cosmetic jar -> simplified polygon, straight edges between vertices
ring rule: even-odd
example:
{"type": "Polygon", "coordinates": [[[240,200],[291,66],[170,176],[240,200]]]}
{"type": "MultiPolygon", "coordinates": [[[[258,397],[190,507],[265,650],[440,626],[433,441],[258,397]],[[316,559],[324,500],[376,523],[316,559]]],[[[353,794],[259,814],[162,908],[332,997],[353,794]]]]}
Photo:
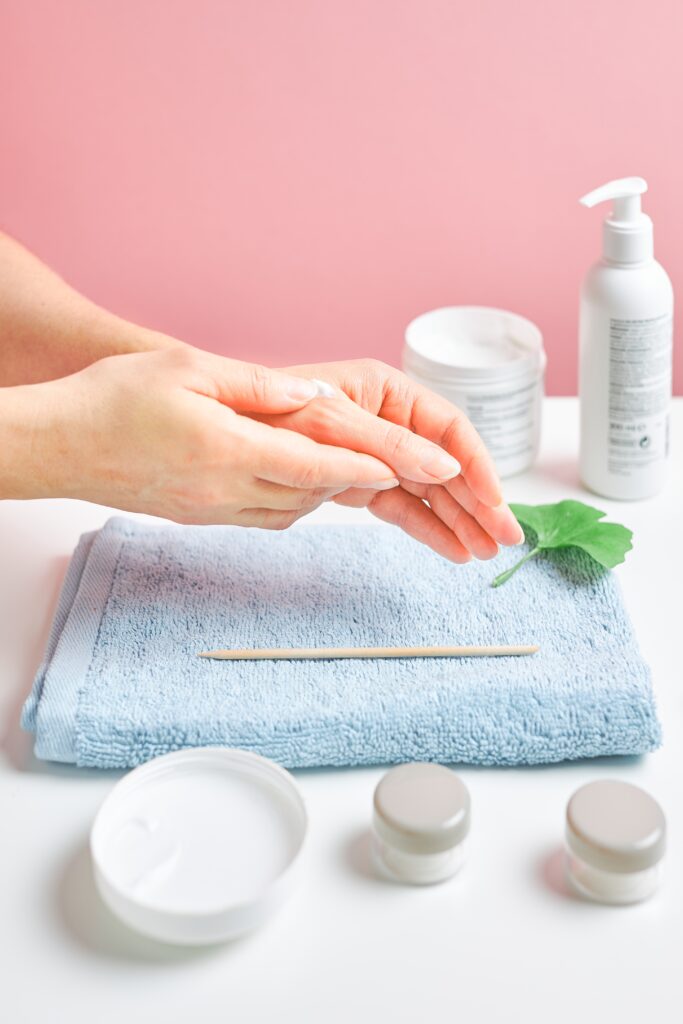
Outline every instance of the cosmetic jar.
{"type": "Polygon", "coordinates": [[[476,428],[490,452],[501,476],[509,476],[527,469],[536,457],[539,445],[544,376],[546,361],[541,332],[532,322],[516,314],[493,308],[464,306],[440,308],[417,317],[406,327],[403,368],[408,376],[448,399],[465,413],[476,428]]]}
{"type": "Polygon", "coordinates": [[[372,848],[375,865],[379,873],[395,881],[413,884],[429,884],[444,881],[458,871],[464,860],[465,842],[470,826],[470,796],[465,784],[451,769],[432,763],[411,763],[394,767],[384,775],[375,789],[372,829],[372,848]]]}
{"type": "Polygon", "coordinates": [[[293,776],[272,761],[248,751],[214,747],[197,747],[162,755],[133,770],[116,784],[100,808],[91,831],[90,848],[96,886],[105,904],[124,924],[146,936],[172,945],[202,945],[231,940],[264,924],[291,894],[298,880],[307,825],[307,815],[303,799],[293,776]]]}
{"type": "Polygon", "coordinates": [[[566,862],[568,882],[579,894],[602,903],[625,904],[638,902],[651,896],[657,888],[666,841],[666,823],[661,807],[647,792],[632,784],[613,780],[601,780],[586,785],[577,790],[568,802],[566,814],[566,862]]]}

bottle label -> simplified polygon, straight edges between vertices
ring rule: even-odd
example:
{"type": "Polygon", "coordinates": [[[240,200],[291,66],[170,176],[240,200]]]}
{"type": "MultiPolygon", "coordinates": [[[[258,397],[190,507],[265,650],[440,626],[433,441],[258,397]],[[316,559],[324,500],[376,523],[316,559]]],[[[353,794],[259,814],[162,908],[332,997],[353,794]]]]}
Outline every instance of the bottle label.
{"type": "Polygon", "coordinates": [[[668,455],[669,439],[669,411],[672,383],[672,316],[667,314],[647,319],[610,319],[608,467],[610,472],[623,476],[631,476],[650,464],[661,461],[668,455]]]}

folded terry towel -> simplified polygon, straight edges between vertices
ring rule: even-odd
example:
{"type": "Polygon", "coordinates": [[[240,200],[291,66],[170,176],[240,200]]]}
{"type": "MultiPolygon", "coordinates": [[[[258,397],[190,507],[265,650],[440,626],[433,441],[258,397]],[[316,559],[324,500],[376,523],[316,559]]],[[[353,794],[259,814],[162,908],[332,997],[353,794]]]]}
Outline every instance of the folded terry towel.
{"type": "Polygon", "coordinates": [[[24,710],[23,726],[35,731],[37,757],[99,767],[128,767],[184,745],[226,745],[254,750],[289,767],[386,763],[413,760],[509,765],[549,762],[601,755],[642,753],[659,745],[659,734],[648,670],[642,660],[613,575],[600,569],[578,550],[532,561],[500,590],[489,587],[492,577],[519,557],[519,550],[504,552],[496,562],[454,566],[390,526],[302,526],[281,534],[229,527],[150,526],[115,517],[99,533],[82,536],[66,576],[45,657],[24,710]],[[196,657],[199,651],[216,648],[535,643],[542,645],[539,654],[518,658],[245,662],[212,661],[196,657]]]}

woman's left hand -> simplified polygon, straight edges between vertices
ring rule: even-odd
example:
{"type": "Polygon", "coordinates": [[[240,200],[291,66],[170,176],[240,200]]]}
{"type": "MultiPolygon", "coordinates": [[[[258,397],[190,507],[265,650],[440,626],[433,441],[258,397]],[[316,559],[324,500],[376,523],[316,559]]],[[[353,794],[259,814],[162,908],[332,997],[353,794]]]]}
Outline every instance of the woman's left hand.
{"type": "Polygon", "coordinates": [[[325,381],[333,387],[335,396],[317,399],[296,412],[263,419],[305,434],[317,441],[373,455],[394,469],[402,485],[390,491],[347,490],[333,499],[340,504],[369,508],[379,518],[392,523],[454,562],[493,558],[498,552],[498,545],[516,545],[524,539],[523,531],[503,499],[495,466],[483,442],[465,415],[448,401],[409,379],[400,371],[374,359],[289,367],[287,372],[325,381]],[[446,457],[442,466],[434,459],[436,443],[446,457]]]}

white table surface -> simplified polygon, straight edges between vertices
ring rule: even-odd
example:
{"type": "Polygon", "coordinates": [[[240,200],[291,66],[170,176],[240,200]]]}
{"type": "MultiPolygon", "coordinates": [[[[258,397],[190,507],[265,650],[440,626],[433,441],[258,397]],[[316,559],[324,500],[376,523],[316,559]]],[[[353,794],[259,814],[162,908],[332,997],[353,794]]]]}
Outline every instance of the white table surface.
{"type": "MultiPolygon", "coordinates": [[[[506,482],[507,498],[533,503],[575,496],[593,502],[635,530],[635,548],[618,572],[643,651],[651,664],[666,739],[661,750],[642,759],[618,758],[530,769],[460,769],[472,793],[474,818],[470,858],[460,875],[444,885],[424,889],[395,886],[375,880],[369,871],[367,836],[372,793],[383,769],[313,770],[295,772],[308,804],[311,823],[308,868],[302,887],[269,926],[240,942],[206,950],[170,949],[139,938],[108,915],[94,891],[86,845],[92,817],[120,774],[87,771],[37,762],[18,726],[19,711],[40,656],[65,565],[81,531],[100,526],[110,513],[104,508],[69,501],[0,502],[0,1020],[9,1024],[68,1024],[121,1022],[313,1022],[451,1020],[482,1022],[521,1019],[528,1024],[573,1021],[680,1021],[683,960],[683,690],[680,660],[683,596],[683,562],[680,537],[683,500],[683,399],[675,402],[671,482],[665,494],[646,502],[621,504],[588,497],[577,483],[577,403],[573,398],[546,400],[542,454],[535,470],[506,482]],[[660,800],[669,816],[670,844],[663,887],[652,901],[629,908],[600,907],[569,897],[562,887],[558,853],[566,799],[579,784],[608,775],[641,784],[660,800]]],[[[315,514],[319,521],[361,521],[364,514],[329,506],[315,514]]]]}

